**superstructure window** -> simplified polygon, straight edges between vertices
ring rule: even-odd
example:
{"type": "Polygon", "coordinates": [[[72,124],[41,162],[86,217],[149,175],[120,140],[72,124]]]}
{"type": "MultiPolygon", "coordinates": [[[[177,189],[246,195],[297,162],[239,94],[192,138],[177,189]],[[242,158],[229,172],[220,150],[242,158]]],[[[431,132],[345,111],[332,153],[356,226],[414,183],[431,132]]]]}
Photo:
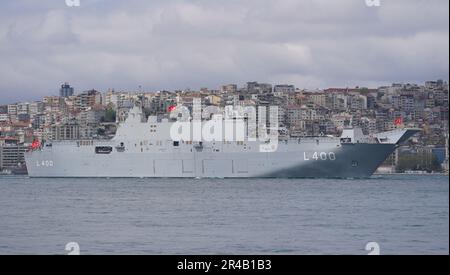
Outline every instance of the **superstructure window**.
{"type": "Polygon", "coordinates": [[[113,148],[109,146],[97,146],[95,149],[95,153],[98,154],[110,154],[112,152],[113,148]]]}
{"type": "Polygon", "coordinates": [[[179,141],[174,141],[173,144],[173,146],[178,147],[179,145],[179,141]]]}

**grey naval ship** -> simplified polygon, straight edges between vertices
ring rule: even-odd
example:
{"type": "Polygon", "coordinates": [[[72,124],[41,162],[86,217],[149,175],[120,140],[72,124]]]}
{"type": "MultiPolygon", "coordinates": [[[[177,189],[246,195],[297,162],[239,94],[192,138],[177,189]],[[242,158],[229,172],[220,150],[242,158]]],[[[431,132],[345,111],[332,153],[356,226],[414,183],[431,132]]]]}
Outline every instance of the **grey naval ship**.
{"type": "Polygon", "coordinates": [[[328,136],[280,139],[276,150],[270,152],[260,151],[260,141],[224,141],[196,142],[170,139],[171,120],[166,119],[160,120],[152,116],[145,120],[140,107],[133,107],[126,120],[119,125],[114,138],[107,140],[88,140],[47,142],[38,149],[26,153],[25,156],[29,177],[101,177],[110,178],[119,177],[123,178],[134,177],[138,178],[155,177],[200,178],[247,178],[251,177],[272,178],[363,178],[370,177],[400,143],[404,142],[421,129],[397,129],[372,135],[364,135],[360,128],[344,129],[340,137],[328,136]]]}

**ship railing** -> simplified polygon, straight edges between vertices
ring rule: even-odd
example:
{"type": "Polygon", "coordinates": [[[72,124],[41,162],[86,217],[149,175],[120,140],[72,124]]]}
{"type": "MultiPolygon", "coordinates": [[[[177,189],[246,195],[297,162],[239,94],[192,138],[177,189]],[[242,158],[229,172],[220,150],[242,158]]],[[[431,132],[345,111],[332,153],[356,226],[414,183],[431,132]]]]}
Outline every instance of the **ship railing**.
{"type": "Polygon", "coordinates": [[[361,143],[368,144],[377,144],[381,142],[376,138],[368,137],[364,137],[366,138],[359,138],[355,140],[354,140],[350,138],[340,138],[340,143],[343,144],[357,144],[361,143]]]}

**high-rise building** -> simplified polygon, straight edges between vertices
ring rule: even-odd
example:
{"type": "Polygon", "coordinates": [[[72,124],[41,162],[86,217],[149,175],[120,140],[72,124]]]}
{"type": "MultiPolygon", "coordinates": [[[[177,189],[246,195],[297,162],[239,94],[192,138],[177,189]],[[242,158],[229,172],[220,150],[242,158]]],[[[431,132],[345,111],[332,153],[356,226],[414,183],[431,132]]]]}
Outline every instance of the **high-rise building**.
{"type": "Polygon", "coordinates": [[[68,97],[73,95],[74,93],[74,89],[75,88],[71,87],[67,82],[62,85],[61,84],[60,93],[60,97],[68,97]]]}
{"type": "Polygon", "coordinates": [[[283,84],[285,85],[275,85],[274,89],[274,93],[277,94],[284,94],[295,93],[295,86],[293,85],[289,85],[283,84]]]}
{"type": "Polygon", "coordinates": [[[223,91],[221,92],[227,93],[231,93],[233,94],[237,92],[237,85],[235,84],[230,84],[222,86],[221,90],[223,91]]]}
{"type": "Polygon", "coordinates": [[[22,144],[20,144],[18,138],[4,137],[0,137],[0,171],[4,169],[12,169],[24,164],[25,165],[24,154],[28,149],[28,147],[22,144]]]}
{"type": "Polygon", "coordinates": [[[46,128],[46,133],[45,133],[48,140],[76,140],[80,138],[80,125],[74,120],[72,120],[65,123],[59,124],[55,124],[50,127],[46,128]]]}
{"type": "Polygon", "coordinates": [[[246,89],[249,94],[258,93],[272,93],[273,89],[272,90],[272,85],[267,83],[249,82],[247,82],[246,87],[246,89]]]}
{"type": "Polygon", "coordinates": [[[78,110],[83,111],[90,107],[92,107],[96,105],[102,104],[102,97],[101,93],[95,90],[91,90],[83,92],[77,96],[75,100],[75,105],[78,110]]]}

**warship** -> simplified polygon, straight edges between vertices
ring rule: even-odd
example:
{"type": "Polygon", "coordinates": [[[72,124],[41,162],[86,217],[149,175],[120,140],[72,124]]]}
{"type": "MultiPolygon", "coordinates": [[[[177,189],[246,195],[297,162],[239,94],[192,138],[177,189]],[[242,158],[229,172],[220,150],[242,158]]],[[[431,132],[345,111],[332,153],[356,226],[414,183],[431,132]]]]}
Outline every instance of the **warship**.
{"type": "Polygon", "coordinates": [[[130,110],[125,121],[119,124],[115,136],[108,140],[87,140],[46,142],[24,154],[29,177],[58,178],[70,177],[137,178],[167,177],[186,178],[366,178],[371,176],[376,170],[399,145],[421,130],[414,128],[396,129],[371,135],[364,135],[362,130],[356,127],[343,130],[341,136],[326,136],[291,138],[280,138],[277,142],[276,150],[270,151],[261,150],[261,141],[247,139],[234,141],[228,140],[194,141],[171,138],[171,128],[175,122],[153,116],[146,118],[138,105],[130,110]]]}

